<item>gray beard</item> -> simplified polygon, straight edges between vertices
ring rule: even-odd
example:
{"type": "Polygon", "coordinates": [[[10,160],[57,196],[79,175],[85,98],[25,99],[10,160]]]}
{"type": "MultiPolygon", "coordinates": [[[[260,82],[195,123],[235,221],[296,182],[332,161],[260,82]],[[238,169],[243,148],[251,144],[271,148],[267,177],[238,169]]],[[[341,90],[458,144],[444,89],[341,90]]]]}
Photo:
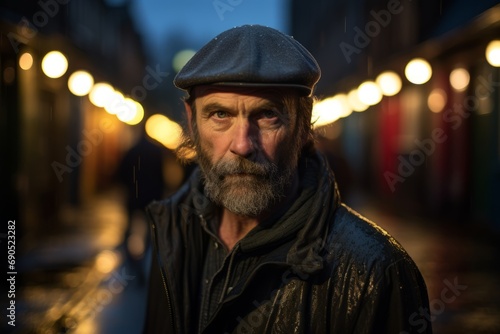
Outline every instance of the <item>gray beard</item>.
{"type": "Polygon", "coordinates": [[[285,196],[285,192],[291,181],[293,173],[297,167],[298,154],[293,154],[277,164],[267,161],[263,163],[258,163],[238,157],[230,161],[221,160],[212,165],[209,155],[198,147],[197,152],[199,165],[203,176],[206,196],[215,203],[238,215],[249,217],[256,217],[276,204],[285,196]]]}

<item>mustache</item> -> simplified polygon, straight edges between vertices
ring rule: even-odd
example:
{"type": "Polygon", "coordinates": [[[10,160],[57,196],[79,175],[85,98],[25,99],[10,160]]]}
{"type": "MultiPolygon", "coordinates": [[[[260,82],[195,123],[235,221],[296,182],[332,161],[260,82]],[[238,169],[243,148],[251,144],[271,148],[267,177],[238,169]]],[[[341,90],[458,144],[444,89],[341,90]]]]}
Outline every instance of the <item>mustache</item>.
{"type": "Polygon", "coordinates": [[[234,160],[224,161],[220,161],[214,164],[211,171],[221,179],[228,175],[241,174],[247,174],[257,176],[263,178],[269,178],[277,173],[279,167],[274,163],[267,161],[263,163],[258,163],[245,159],[241,158],[237,158],[234,160]]]}

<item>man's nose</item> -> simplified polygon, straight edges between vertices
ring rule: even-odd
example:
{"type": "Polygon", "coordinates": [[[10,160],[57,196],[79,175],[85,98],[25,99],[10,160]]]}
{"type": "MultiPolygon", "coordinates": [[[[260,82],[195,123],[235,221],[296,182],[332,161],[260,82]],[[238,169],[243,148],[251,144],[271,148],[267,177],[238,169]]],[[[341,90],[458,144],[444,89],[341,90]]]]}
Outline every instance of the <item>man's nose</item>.
{"type": "Polygon", "coordinates": [[[252,126],[248,120],[241,120],[235,126],[234,132],[230,148],[230,151],[234,154],[238,155],[245,158],[249,158],[255,153],[256,149],[256,135],[252,130],[252,126]]]}

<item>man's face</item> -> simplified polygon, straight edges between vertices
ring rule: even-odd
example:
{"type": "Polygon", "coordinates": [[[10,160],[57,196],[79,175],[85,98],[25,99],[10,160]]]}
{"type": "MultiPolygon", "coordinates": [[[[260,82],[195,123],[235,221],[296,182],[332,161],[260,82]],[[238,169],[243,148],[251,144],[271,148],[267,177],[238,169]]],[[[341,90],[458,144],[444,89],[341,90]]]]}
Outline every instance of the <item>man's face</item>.
{"type": "Polygon", "coordinates": [[[271,91],[262,89],[210,87],[197,87],[195,91],[195,116],[196,126],[193,130],[199,164],[204,176],[206,194],[214,202],[237,214],[253,217],[270,208],[283,197],[297,166],[298,157],[301,146],[301,140],[294,132],[296,119],[294,110],[287,110],[283,104],[282,96],[278,90],[271,91]]]}

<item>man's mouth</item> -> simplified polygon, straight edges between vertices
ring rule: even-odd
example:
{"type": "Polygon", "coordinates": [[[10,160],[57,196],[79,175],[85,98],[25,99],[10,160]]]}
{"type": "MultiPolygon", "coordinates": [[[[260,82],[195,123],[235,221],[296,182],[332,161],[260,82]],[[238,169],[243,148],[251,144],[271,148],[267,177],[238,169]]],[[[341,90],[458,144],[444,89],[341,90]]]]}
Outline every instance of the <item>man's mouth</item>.
{"type": "Polygon", "coordinates": [[[223,178],[263,178],[264,176],[259,174],[246,172],[235,172],[237,173],[233,173],[225,174],[223,178]]]}

